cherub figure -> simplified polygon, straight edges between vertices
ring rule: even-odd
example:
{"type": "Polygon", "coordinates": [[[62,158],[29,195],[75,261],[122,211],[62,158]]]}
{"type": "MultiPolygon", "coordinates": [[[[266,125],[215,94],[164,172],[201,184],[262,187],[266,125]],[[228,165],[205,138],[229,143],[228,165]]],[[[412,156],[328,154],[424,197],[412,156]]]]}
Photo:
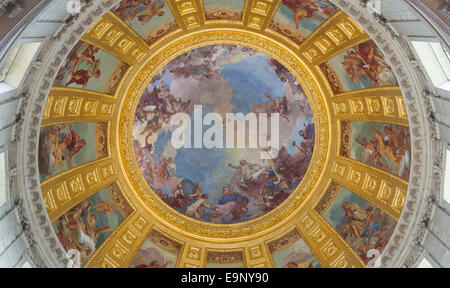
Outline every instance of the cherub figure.
{"type": "Polygon", "coordinates": [[[87,143],[85,139],[82,139],[80,135],[73,129],[72,124],[69,124],[69,133],[63,132],[65,129],[65,125],[57,127],[57,140],[53,142],[53,156],[55,160],[54,165],[53,163],[52,171],[55,171],[58,166],[61,170],[64,165],[64,161],[66,161],[68,167],[71,168],[73,167],[72,158],[75,154],[79,153],[82,148],[86,146],[87,143]]]}
{"type": "Polygon", "coordinates": [[[101,199],[99,201],[94,207],[97,211],[104,212],[105,215],[109,215],[113,214],[114,211],[112,203],[109,201],[105,201],[101,199]]]}
{"type": "Polygon", "coordinates": [[[115,11],[116,15],[117,15],[123,20],[128,23],[132,21],[137,17],[140,23],[144,25],[150,22],[155,15],[161,17],[165,14],[164,11],[160,11],[165,7],[165,1],[161,0],[129,0],[127,1],[122,1],[119,7],[115,11]]]}
{"type": "Polygon", "coordinates": [[[189,194],[188,196],[193,199],[198,199],[202,197],[202,185],[199,183],[197,183],[194,187],[194,192],[189,194]]]}
{"type": "MultiPolygon", "coordinates": [[[[379,52],[376,45],[372,40],[358,45],[358,46],[353,49],[348,50],[346,55],[344,57],[343,65],[352,82],[357,82],[361,80],[361,77],[367,77],[371,80],[373,87],[383,83],[382,74],[386,72],[392,72],[392,70],[385,61],[383,57],[379,52]]],[[[387,84],[392,84],[390,80],[388,81],[383,81],[387,84]]]]}
{"type": "Polygon", "coordinates": [[[299,29],[299,23],[307,18],[314,18],[320,21],[323,21],[334,14],[336,10],[333,7],[328,1],[324,0],[304,0],[300,1],[296,0],[283,0],[282,3],[290,9],[292,10],[293,14],[293,19],[296,25],[296,28],[299,29]]]}

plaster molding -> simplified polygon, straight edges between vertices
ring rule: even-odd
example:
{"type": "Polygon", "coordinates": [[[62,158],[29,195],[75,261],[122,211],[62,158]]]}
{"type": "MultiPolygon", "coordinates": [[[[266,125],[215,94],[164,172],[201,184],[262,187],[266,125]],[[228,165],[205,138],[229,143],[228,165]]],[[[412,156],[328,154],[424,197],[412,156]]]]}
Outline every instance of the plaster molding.
{"type": "MultiPolygon", "coordinates": [[[[46,100],[49,94],[50,89],[59,68],[71,50],[89,28],[93,24],[116,4],[119,0],[104,0],[100,1],[89,1],[81,8],[81,13],[71,18],[64,28],[60,30],[47,50],[37,57],[42,60],[42,64],[34,67],[28,76],[28,80],[22,90],[23,95],[29,95],[22,99],[17,115],[12,139],[8,148],[9,170],[18,171],[11,176],[10,184],[13,195],[12,199],[15,199],[20,207],[21,222],[25,223],[26,236],[29,246],[32,247],[39,259],[37,265],[43,267],[65,267],[69,260],[68,256],[61,245],[53,229],[45,207],[40,186],[38,171],[38,154],[39,132],[46,100]]],[[[40,13],[36,13],[33,18],[40,13]]]]}

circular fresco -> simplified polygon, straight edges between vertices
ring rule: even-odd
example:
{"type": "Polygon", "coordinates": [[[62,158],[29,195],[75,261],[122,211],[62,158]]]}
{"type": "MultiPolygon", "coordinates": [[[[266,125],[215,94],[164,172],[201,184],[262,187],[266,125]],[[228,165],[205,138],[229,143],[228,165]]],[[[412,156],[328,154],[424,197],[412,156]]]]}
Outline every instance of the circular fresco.
{"type": "Polygon", "coordinates": [[[276,60],[261,52],[238,45],[212,45],[192,50],[176,58],[160,70],[148,85],[141,98],[134,117],[133,136],[136,159],[144,178],[155,193],[168,205],[180,213],[197,220],[218,224],[231,224],[255,219],[278,207],[298,186],[306,172],[313,153],[315,132],[313,114],[302,87],[292,74],[276,60]]]}

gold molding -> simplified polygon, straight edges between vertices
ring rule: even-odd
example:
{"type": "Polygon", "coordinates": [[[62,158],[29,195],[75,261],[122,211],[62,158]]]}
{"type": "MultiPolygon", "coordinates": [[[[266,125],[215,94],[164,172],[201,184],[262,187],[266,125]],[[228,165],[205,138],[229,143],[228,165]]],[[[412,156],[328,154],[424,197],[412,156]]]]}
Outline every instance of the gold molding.
{"type": "MultiPolygon", "coordinates": [[[[113,104],[111,115],[118,115],[111,122],[109,142],[112,158],[97,160],[56,175],[41,183],[45,201],[52,222],[72,207],[92,194],[117,181],[124,195],[137,210],[121,223],[88,261],[84,267],[128,267],[152,229],[164,232],[183,245],[177,267],[204,267],[208,250],[224,252],[242,250],[246,267],[273,267],[273,260],[265,244],[272,239],[281,237],[295,226],[323,267],[366,267],[363,262],[348,244],[313,208],[322,197],[330,181],[334,181],[371,202],[396,220],[399,218],[408,184],[405,180],[357,161],[337,156],[340,145],[339,121],[379,121],[407,126],[408,121],[399,87],[383,87],[333,95],[330,85],[317,65],[350,48],[370,39],[351,18],[341,11],[326,21],[300,46],[289,39],[267,28],[282,0],[246,0],[242,21],[218,20],[206,21],[202,0],[168,0],[168,4],[180,28],[160,38],[149,48],[141,38],[113,13],[108,12],[83,36],[83,40],[106,51],[132,66],[123,77],[114,96],[83,90],[59,87],[53,88],[45,108],[43,126],[49,125],[59,117],[68,123],[67,99],[76,99],[82,90],[82,98],[113,104]],[[233,44],[242,45],[262,51],[279,61],[293,73],[303,87],[313,110],[316,127],[316,143],[313,157],[304,180],[286,201],[275,210],[263,217],[247,222],[230,225],[219,225],[196,221],[175,212],[153,193],[144,180],[136,164],[130,134],[135,108],[143,90],[157,72],[174,58],[194,48],[215,44],[233,44]],[[114,173],[101,180],[98,189],[90,188],[78,195],[69,189],[69,181],[78,177],[86,186],[88,168],[97,169],[109,165],[114,173]],[[368,119],[355,114],[336,113],[342,101],[350,112],[352,101],[363,97],[365,110],[373,103],[368,101],[381,99],[384,118],[376,118],[374,113],[368,119]],[[63,116],[53,115],[54,99],[65,98],[63,116]],[[116,45],[121,37],[129,37],[133,43],[127,50],[119,49],[116,45]],[[256,2],[269,4],[268,12],[259,14],[252,10],[256,2]],[[373,194],[368,193],[364,181],[372,181],[370,177],[379,177],[373,194]],[[260,24],[251,26],[250,15],[258,15],[264,19],[260,24]],[[351,181],[354,171],[362,172],[359,186],[351,181]],[[396,100],[394,109],[400,119],[385,117],[392,114],[392,100],[396,100]],[[57,186],[67,189],[60,190],[61,200],[55,200],[57,186]],[[65,195],[71,196],[69,200],[64,200],[65,195]],[[138,53],[133,56],[133,51],[143,51],[138,53]],[[191,22],[191,15],[197,20],[191,22]]],[[[103,122],[97,117],[91,121],[103,122]]]]}
{"type": "Polygon", "coordinates": [[[125,220],[124,220],[95,252],[83,267],[88,268],[121,268],[129,267],[135,256],[152,229],[152,224],[142,215],[137,210],[125,220]]]}
{"type": "Polygon", "coordinates": [[[322,267],[327,268],[359,268],[366,267],[365,263],[362,260],[337,232],[316,212],[311,210],[300,216],[297,225],[301,236],[310,248],[322,267]]]}
{"type": "Polygon", "coordinates": [[[206,21],[206,18],[203,5],[203,0],[166,0],[179,27],[180,27],[184,30],[188,30],[194,28],[204,25],[206,21]]]}
{"type": "Polygon", "coordinates": [[[196,32],[183,38],[172,44],[161,52],[153,56],[134,79],[121,106],[120,117],[114,122],[112,131],[118,130],[116,142],[119,146],[118,155],[118,165],[126,179],[120,178],[126,188],[127,182],[131,184],[129,193],[137,195],[145,204],[144,208],[149,212],[156,213],[162,222],[167,222],[190,234],[194,234],[198,237],[207,237],[227,239],[243,236],[256,237],[255,234],[268,229],[272,229],[301,205],[303,201],[316,185],[317,180],[321,177],[327,156],[329,132],[327,110],[324,105],[324,97],[315,84],[316,82],[304,67],[302,62],[295,55],[287,53],[283,48],[263,38],[244,31],[213,30],[209,31],[196,32]],[[269,213],[256,219],[242,223],[227,225],[212,224],[195,220],[179,213],[169,207],[154,193],[146,182],[141,173],[134,155],[133,137],[131,133],[134,122],[134,112],[144,90],[155,74],[165,65],[179,55],[198,47],[222,43],[242,45],[262,51],[279,61],[292,72],[304,89],[312,109],[314,115],[316,127],[316,145],[309,168],[302,182],[292,194],[289,199],[269,213]]]}
{"type": "Polygon", "coordinates": [[[264,243],[260,243],[262,244],[250,247],[245,247],[244,251],[244,255],[246,266],[246,267],[251,268],[266,268],[275,266],[273,264],[272,257],[269,252],[266,245],[264,243]]]}
{"type": "Polygon", "coordinates": [[[254,29],[259,30],[266,30],[269,26],[282,0],[246,0],[245,4],[242,18],[244,26],[254,29]]]}
{"type": "Polygon", "coordinates": [[[244,267],[248,267],[248,263],[246,262],[247,260],[245,256],[244,249],[241,247],[237,248],[224,250],[222,249],[206,248],[204,260],[202,265],[201,268],[206,268],[208,264],[208,255],[209,251],[211,253],[225,254],[230,253],[237,253],[241,254],[242,258],[242,263],[244,267]]]}
{"type": "Polygon", "coordinates": [[[203,267],[203,263],[206,262],[206,251],[205,247],[202,247],[198,245],[194,245],[190,243],[185,245],[181,254],[180,260],[177,264],[178,269],[179,268],[199,268],[203,267]]]}
{"type": "Polygon", "coordinates": [[[64,123],[87,122],[108,122],[112,120],[112,114],[116,100],[111,95],[82,89],[63,87],[53,86],[50,91],[44,110],[41,127],[56,125],[64,123]]]}
{"type": "Polygon", "coordinates": [[[81,39],[81,40],[99,48],[123,61],[124,62],[130,65],[134,65],[144,58],[149,52],[148,46],[140,36],[117,16],[113,12],[109,11],[93,25],[81,39]]]}
{"type": "Polygon", "coordinates": [[[302,44],[299,49],[302,54],[308,61],[314,65],[318,65],[339,54],[346,50],[371,39],[364,31],[352,18],[342,11],[339,11],[319,26],[302,44]]]}
{"type": "Polygon", "coordinates": [[[346,188],[369,202],[384,212],[397,222],[399,220],[406,196],[408,185],[407,181],[397,176],[377,168],[355,160],[339,156],[335,160],[333,167],[332,178],[334,182],[346,188]]]}
{"type": "Polygon", "coordinates": [[[344,121],[356,121],[379,122],[399,125],[409,127],[409,122],[406,112],[406,108],[400,87],[396,86],[389,86],[385,87],[379,87],[359,90],[338,94],[332,97],[331,101],[333,108],[333,118],[344,121]]]}
{"type": "Polygon", "coordinates": [[[51,222],[53,222],[77,204],[91,195],[97,192],[111,184],[116,180],[116,175],[113,167],[111,158],[105,158],[88,163],[58,174],[41,182],[41,188],[45,205],[51,222]]]}

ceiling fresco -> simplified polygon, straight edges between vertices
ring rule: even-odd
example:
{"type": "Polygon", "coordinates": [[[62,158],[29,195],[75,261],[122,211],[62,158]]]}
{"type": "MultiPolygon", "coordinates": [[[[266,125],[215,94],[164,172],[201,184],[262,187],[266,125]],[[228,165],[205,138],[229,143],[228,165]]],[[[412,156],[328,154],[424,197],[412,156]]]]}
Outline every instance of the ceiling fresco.
{"type": "Polygon", "coordinates": [[[329,60],[327,64],[330,65],[332,70],[339,75],[343,75],[338,79],[342,85],[342,90],[339,92],[345,92],[360,89],[382,86],[393,86],[398,84],[394,74],[374,42],[370,40],[346,51],[329,60]]]}
{"type": "Polygon", "coordinates": [[[57,125],[42,128],[40,132],[39,155],[39,168],[41,181],[55,174],[57,174],[94,160],[102,158],[106,155],[106,140],[105,129],[106,123],[94,123],[73,123],[57,125]]]}
{"type": "Polygon", "coordinates": [[[54,222],[53,226],[61,243],[66,251],[75,250],[80,251],[80,259],[82,266],[92,256],[95,251],[125,219],[130,215],[132,211],[129,205],[124,198],[122,193],[116,185],[112,185],[94,194],[72,208],[66,213],[54,222]]]}
{"type": "Polygon", "coordinates": [[[162,36],[176,29],[177,27],[172,13],[165,0],[152,1],[142,0],[135,0],[133,1],[121,1],[113,10],[114,14],[116,15],[132,29],[143,38],[147,44],[151,44],[154,39],[162,36]]]}
{"type": "MultiPolygon", "coordinates": [[[[138,105],[133,128],[133,137],[137,161],[147,183],[169,206],[192,218],[218,224],[228,224],[245,221],[259,217],[274,209],[285,200],[298,185],[306,172],[313,152],[315,133],[313,115],[303,90],[293,75],[277,61],[265,54],[246,47],[234,45],[217,45],[198,48],[176,58],[159,71],[147,87],[138,105]],[[195,127],[196,112],[205,119],[210,112],[217,113],[213,121],[223,123],[228,113],[247,115],[254,112],[255,119],[261,114],[279,113],[279,123],[283,128],[277,135],[280,143],[278,151],[274,151],[271,159],[262,158],[263,147],[252,148],[246,145],[258,137],[257,131],[248,131],[241,149],[223,149],[232,144],[237,147],[239,134],[233,123],[233,134],[223,133],[215,137],[223,137],[214,148],[191,149],[195,134],[189,135],[183,147],[175,150],[171,137],[178,127],[170,124],[171,117],[177,113],[189,114],[190,127],[195,127]]],[[[246,125],[245,118],[236,120],[237,125],[246,125]]],[[[275,132],[268,130],[267,138],[275,137],[275,132]]],[[[212,125],[202,127],[204,134],[212,125]]]]}
{"type": "Polygon", "coordinates": [[[134,259],[129,268],[172,268],[176,267],[176,264],[181,253],[182,245],[166,237],[159,232],[154,229],[149,236],[144,242],[134,259]]]}
{"type": "MultiPolygon", "coordinates": [[[[43,112],[39,145],[39,170],[41,190],[54,231],[65,251],[79,255],[81,267],[171,268],[176,267],[264,267],[307,268],[334,267],[373,267],[389,241],[402,212],[411,168],[411,138],[405,104],[394,73],[378,47],[353,19],[328,0],[240,0],[230,1],[208,0],[123,0],[96,22],[74,47],[58,72],[43,112]],[[194,130],[196,116],[206,122],[197,132],[203,137],[215,125],[226,122],[227,113],[247,115],[279,114],[279,144],[278,150],[241,146],[226,149],[228,144],[236,140],[226,133],[214,134],[215,147],[186,147],[187,142],[195,146],[195,133],[187,133],[189,125],[194,130]],[[173,127],[173,116],[183,114],[186,120],[182,130],[173,127]],[[178,130],[184,145],[175,147],[172,140],[178,130]]],[[[249,144],[258,136],[250,131],[243,141],[249,144]]],[[[239,116],[235,122],[249,122],[239,116]]]]}
{"type": "Polygon", "coordinates": [[[67,59],[65,64],[58,73],[54,85],[61,86],[79,88],[112,94],[114,94],[116,88],[125,71],[127,70],[128,66],[127,64],[122,62],[118,59],[103,51],[98,48],[81,41],[75,46],[67,59]]]}
{"type": "Polygon", "coordinates": [[[316,211],[325,218],[328,223],[345,239],[366,264],[376,255],[380,254],[386,245],[396,225],[395,221],[383,212],[367,201],[350,191],[332,183],[324,197],[328,199],[333,199],[333,201],[327,201],[327,205],[316,207],[316,211]],[[350,217],[353,221],[347,221],[350,217]]]}
{"type": "Polygon", "coordinates": [[[313,1],[282,0],[277,12],[274,17],[274,21],[286,26],[292,30],[300,33],[303,37],[307,37],[321,25],[325,21],[339,10],[334,4],[327,0],[313,1]]]}
{"type": "Polygon", "coordinates": [[[269,243],[268,246],[274,263],[274,267],[279,268],[321,268],[321,267],[308,245],[301,237],[297,230],[292,230],[291,232],[285,235],[281,238],[269,243]]]}

